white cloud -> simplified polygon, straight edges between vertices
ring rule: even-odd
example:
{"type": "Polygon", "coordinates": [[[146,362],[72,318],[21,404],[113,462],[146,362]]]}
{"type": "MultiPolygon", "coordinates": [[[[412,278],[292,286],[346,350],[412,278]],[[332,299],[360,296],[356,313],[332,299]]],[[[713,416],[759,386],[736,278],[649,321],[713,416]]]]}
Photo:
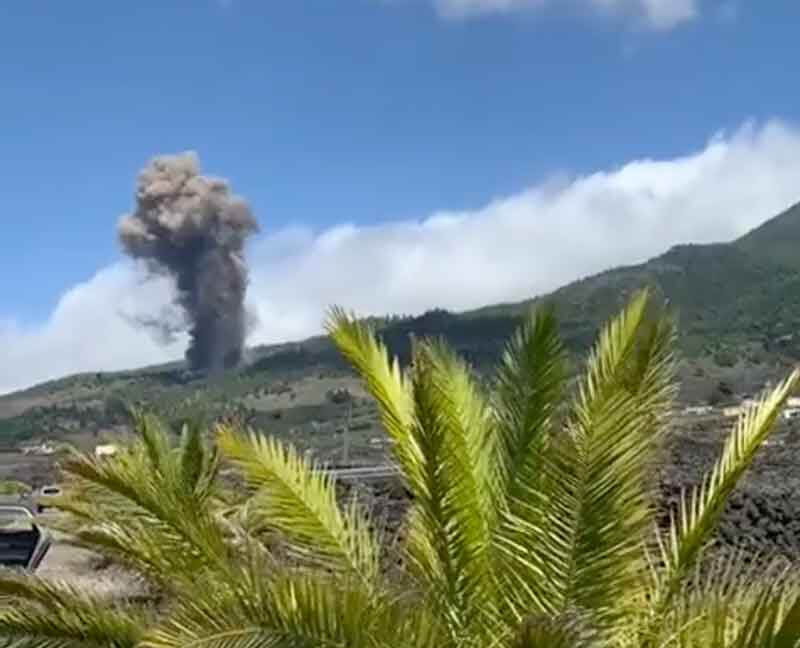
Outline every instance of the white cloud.
{"type": "MultiPolygon", "coordinates": [[[[643,261],[678,243],[729,240],[754,227],[800,198],[800,129],[777,121],[758,126],[748,124],[731,134],[718,134],[694,154],[667,160],[636,160],[616,169],[545,183],[491,202],[477,212],[436,211],[422,222],[394,222],[370,226],[343,224],[318,233],[303,227],[282,230],[260,238],[251,251],[252,281],[249,297],[261,319],[251,344],[297,339],[319,332],[326,308],[334,302],[365,314],[416,313],[435,306],[462,310],[500,301],[519,300],[546,292],[567,282],[616,265],[643,261]]],[[[35,329],[0,323],[0,346],[4,351],[0,385],[10,389],[77,371],[119,369],[181,357],[185,339],[166,349],[159,346],[146,334],[129,326],[119,312],[157,312],[168,300],[168,285],[138,282],[130,264],[119,264],[100,271],[91,280],[68,291],[45,323],[35,329]]]]}
{"type": "MultiPolygon", "coordinates": [[[[632,16],[641,20],[652,29],[663,30],[670,29],[694,18],[699,14],[698,4],[699,0],[577,0],[592,9],[620,15],[632,16]]],[[[555,4],[555,0],[434,0],[434,4],[441,15],[448,18],[460,18],[483,14],[541,8],[551,4],[555,4]]]]}
{"type": "Polygon", "coordinates": [[[185,337],[170,347],[160,346],[149,336],[133,329],[124,315],[141,311],[143,304],[168,303],[170,289],[164,281],[142,282],[130,265],[117,264],[100,270],[88,281],[74,286],[62,296],[53,312],[42,326],[24,327],[12,321],[0,322],[0,340],[4,361],[0,369],[0,393],[41,381],[83,371],[120,369],[161,362],[181,355],[186,342],[185,337]]]}

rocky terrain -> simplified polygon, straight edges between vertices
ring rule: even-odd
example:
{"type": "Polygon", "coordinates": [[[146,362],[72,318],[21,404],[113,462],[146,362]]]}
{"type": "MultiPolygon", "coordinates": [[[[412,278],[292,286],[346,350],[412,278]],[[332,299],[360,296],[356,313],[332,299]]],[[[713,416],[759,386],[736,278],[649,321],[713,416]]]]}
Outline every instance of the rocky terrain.
{"type": "MultiPolygon", "coordinates": [[[[781,422],[766,446],[759,452],[755,462],[732,495],[718,530],[712,550],[716,552],[743,551],[746,559],[764,559],[770,557],[781,557],[800,565],[800,426],[781,422]]],[[[701,481],[719,455],[733,419],[706,417],[693,422],[685,418],[666,443],[664,460],[657,470],[659,487],[658,518],[663,529],[668,524],[670,511],[676,510],[682,489],[687,492],[701,481]]],[[[397,529],[409,502],[408,494],[396,478],[360,485],[364,498],[393,531],[397,529]]]]}
{"type": "MultiPolygon", "coordinates": [[[[779,555],[800,563],[800,427],[782,422],[765,446],[760,451],[753,465],[743,478],[738,489],[732,494],[717,535],[717,546],[727,549],[741,548],[751,555],[762,553],[779,555]]],[[[662,510],[666,511],[676,506],[681,490],[697,484],[719,455],[727,430],[722,426],[709,426],[705,429],[701,425],[683,430],[672,439],[667,449],[668,456],[661,472],[662,510]]]]}
{"type": "MultiPolygon", "coordinates": [[[[781,422],[766,446],[762,448],[755,463],[732,496],[715,539],[714,553],[742,550],[746,560],[781,557],[800,565],[800,424],[781,422]]],[[[669,511],[675,509],[682,490],[688,490],[699,482],[718,456],[733,420],[716,417],[680,417],[678,425],[664,446],[665,457],[657,472],[660,489],[659,514],[662,525],[667,525],[669,511]]],[[[138,598],[147,596],[146,584],[139,578],[87,551],[70,546],[63,537],[58,538],[37,572],[44,577],[68,582],[112,598],[138,598]]],[[[379,524],[392,533],[398,530],[410,497],[397,477],[341,486],[344,496],[355,488],[363,502],[377,515],[379,524]]]]}

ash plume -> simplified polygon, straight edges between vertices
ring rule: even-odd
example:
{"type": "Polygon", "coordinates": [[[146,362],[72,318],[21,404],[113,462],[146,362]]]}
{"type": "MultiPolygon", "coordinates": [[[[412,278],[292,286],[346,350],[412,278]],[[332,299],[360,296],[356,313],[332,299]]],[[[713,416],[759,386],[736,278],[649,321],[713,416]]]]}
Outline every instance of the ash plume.
{"type": "MultiPolygon", "coordinates": [[[[235,366],[241,362],[248,321],[244,301],[248,280],[244,250],[245,240],[259,229],[247,202],[232,194],[226,180],[201,175],[198,157],[193,151],[180,154],[155,157],[140,173],[135,196],[135,210],[121,218],[118,231],[123,250],[132,258],[144,261],[150,273],[168,275],[174,279],[177,292],[175,302],[185,316],[190,336],[190,344],[185,357],[193,370],[214,371],[235,366]]],[[[174,323],[141,320],[139,324],[172,330],[174,323]]]]}

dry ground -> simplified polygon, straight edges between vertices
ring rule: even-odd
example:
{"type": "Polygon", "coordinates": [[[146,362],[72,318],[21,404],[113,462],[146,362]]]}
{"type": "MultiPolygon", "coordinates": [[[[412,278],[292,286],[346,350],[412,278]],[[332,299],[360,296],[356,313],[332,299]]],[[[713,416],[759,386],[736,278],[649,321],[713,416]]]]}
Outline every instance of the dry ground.
{"type": "Polygon", "coordinates": [[[99,556],[88,550],[70,545],[64,537],[54,532],[54,542],[37,570],[37,575],[50,580],[68,583],[80,589],[115,598],[124,597],[133,597],[144,594],[144,585],[139,577],[116,566],[104,566],[99,556]]]}

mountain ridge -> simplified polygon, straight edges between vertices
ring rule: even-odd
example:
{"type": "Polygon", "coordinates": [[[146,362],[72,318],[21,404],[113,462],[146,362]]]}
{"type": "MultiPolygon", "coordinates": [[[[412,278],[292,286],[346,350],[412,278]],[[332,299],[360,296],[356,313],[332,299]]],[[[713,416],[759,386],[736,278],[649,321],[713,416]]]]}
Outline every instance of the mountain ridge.
{"type": "MultiPolygon", "coordinates": [[[[686,400],[707,400],[726,392],[749,392],[800,358],[800,254],[800,207],[798,203],[740,237],[727,243],[679,244],[642,263],[617,267],[569,283],[548,294],[517,302],[496,304],[458,313],[435,309],[413,318],[373,318],[392,353],[408,360],[410,335],[443,337],[480,371],[493,365],[509,336],[532,306],[545,302],[554,304],[568,348],[579,354],[593,342],[598,327],[615,313],[633,291],[646,285],[675,308],[679,319],[679,345],[684,357],[681,376],[686,400]]],[[[218,414],[232,410],[274,416],[275,409],[264,409],[276,392],[286,393],[315,375],[321,380],[347,381],[348,368],[325,336],[249,349],[252,361],[238,369],[207,378],[185,372],[180,362],[110,373],[85,373],[50,381],[0,397],[0,441],[35,437],[42,434],[69,436],[89,423],[97,433],[113,428],[119,421],[120,401],[137,403],[178,418],[201,404],[218,414]]]]}

